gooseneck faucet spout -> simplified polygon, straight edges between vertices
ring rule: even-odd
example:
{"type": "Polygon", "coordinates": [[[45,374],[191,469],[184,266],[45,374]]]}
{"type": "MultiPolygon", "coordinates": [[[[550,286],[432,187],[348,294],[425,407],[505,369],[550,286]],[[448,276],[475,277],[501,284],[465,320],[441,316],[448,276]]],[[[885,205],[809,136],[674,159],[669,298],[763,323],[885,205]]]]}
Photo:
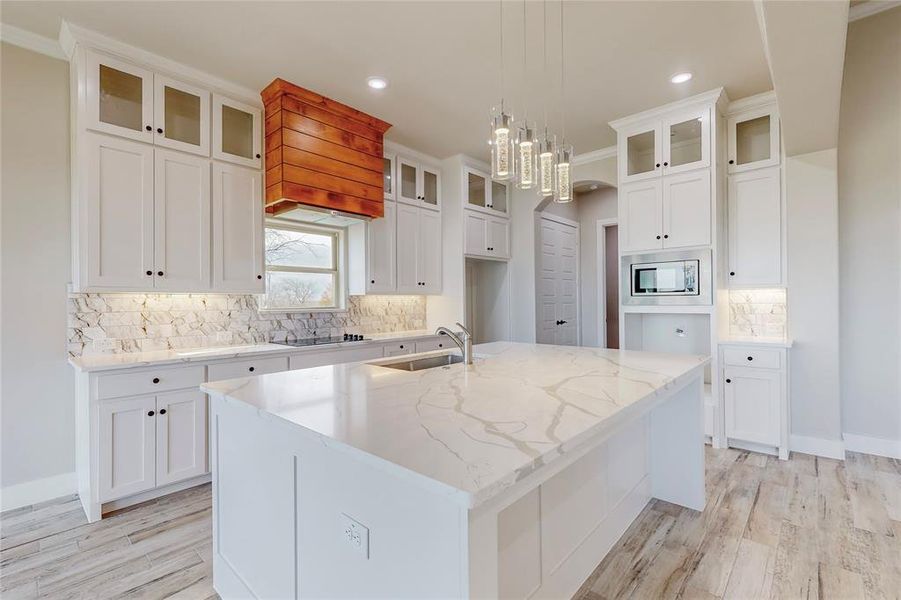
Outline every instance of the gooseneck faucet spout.
{"type": "Polygon", "coordinates": [[[458,346],[463,354],[465,364],[473,364],[472,347],[472,333],[464,326],[458,322],[456,324],[462,332],[462,338],[457,334],[446,327],[439,327],[435,330],[437,335],[446,335],[458,346]]]}

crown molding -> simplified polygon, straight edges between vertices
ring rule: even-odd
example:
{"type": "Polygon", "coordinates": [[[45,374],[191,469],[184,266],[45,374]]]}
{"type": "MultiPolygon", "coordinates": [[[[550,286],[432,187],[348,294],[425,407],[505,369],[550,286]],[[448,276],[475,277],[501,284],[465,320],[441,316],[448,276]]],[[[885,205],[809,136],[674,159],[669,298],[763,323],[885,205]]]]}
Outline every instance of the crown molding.
{"type": "Polygon", "coordinates": [[[719,87],[702,93],[651,109],[615,120],[608,123],[613,129],[618,131],[626,126],[656,117],[658,118],[672,111],[677,110],[684,109],[704,104],[719,104],[724,101],[728,104],[728,98],[723,87],[719,87]]]}
{"type": "Polygon", "coordinates": [[[0,41],[4,42],[57,59],[64,60],[68,60],[60,45],[57,41],[9,24],[4,23],[0,23],[0,41]]]}
{"type": "Polygon", "coordinates": [[[869,0],[849,8],[848,18],[848,22],[853,22],[879,13],[896,7],[901,6],[901,0],[869,0]]]}
{"type": "Polygon", "coordinates": [[[442,161],[432,156],[390,140],[384,139],[383,144],[384,152],[400,155],[410,159],[413,159],[428,163],[436,164],[442,161]]]}
{"type": "Polygon", "coordinates": [[[64,20],[60,28],[59,45],[65,52],[66,56],[71,60],[78,45],[89,47],[150,69],[159,72],[209,88],[238,100],[260,107],[262,103],[259,91],[242,86],[186,65],[84,28],[64,20]]]}
{"type": "Polygon", "coordinates": [[[611,146],[576,155],[572,160],[572,165],[580,165],[617,156],[617,148],[615,144],[611,146]]]}
{"type": "Polygon", "coordinates": [[[731,115],[749,110],[778,104],[774,90],[769,91],[736,100],[729,103],[726,112],[727,115],[731,115]]]}

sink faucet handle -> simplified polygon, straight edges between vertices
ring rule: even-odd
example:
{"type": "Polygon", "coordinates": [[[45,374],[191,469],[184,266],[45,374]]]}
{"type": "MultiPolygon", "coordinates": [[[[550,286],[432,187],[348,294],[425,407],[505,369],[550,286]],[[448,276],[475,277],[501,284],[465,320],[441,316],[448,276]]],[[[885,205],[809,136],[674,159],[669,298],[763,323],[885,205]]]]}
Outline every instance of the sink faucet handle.
{"type": "Polygon", "coordinates": [[[459,322],[455,323],[465,335],[471,337],[471,333],[464,325],[459,322]]]}

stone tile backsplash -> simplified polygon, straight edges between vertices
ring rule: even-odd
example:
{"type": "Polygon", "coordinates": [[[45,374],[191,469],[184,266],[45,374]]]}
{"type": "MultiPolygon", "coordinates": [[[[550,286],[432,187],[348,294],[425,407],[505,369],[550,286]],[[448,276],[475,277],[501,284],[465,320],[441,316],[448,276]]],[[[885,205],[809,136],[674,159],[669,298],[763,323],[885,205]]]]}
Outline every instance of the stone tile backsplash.
{"type": "Polygon", "coordinates": [[[787,331],[786,290],[781,288],[769,289],[729,290],[729,335],[734,337],[786,338],[787,331]]]}
{"type": "Polygon", "coordinates": [[[426,299],[422,296],[350,296],[346,311],[333,313],[294,312],[290,313],[259,311],[255,295],[170,294],[123,294],[70,294],[68,300],[68,353],[73,356],[102,353],[132,352],[259,343],[280,340],[371,333],[418,330],[426,327],[426,299]]]}

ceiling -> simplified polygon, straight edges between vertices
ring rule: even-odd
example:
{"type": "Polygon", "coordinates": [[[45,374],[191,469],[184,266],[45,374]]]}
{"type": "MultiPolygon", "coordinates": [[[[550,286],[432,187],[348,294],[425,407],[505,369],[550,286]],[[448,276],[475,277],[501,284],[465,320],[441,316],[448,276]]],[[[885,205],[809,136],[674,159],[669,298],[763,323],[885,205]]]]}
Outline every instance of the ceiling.
{"type": "MultiPolygon", "coordinates": [[[[386,138],[440,158],[462,152],[482,159],[486,156],[489,108],[500,99],[499,2],[82,2],[2,1],[0,21],[56,39],[61,18],[253,89],[260,90],[277,76],[350,105],[394,124],[386,138]],[[388,89],[376,92],[366,87],[365,79],[373,74],[388,78],[388,89]]],[[[567,1],[564,6],[565,44],[565,129],[577,154],[612,145],[616,138],[606,122],[723,85],[732,100],[773,88],[752,2],[719,1],[583,2],[567,1]],[[684,85],[669,83],[672,73],[691,70],[695,77],[684,85]]],[[[505,84],[507,101],[519,117],[525,105],[530,117],[543,121],[543,90],[547,90],[552,133],[561,131],[559,81],[560,3],[547,2],[549,76],[542,76],[542,2],[504,2],[505,84]],[[526,10],[528,73],[523,87],[523,6],[526,10]]]]}

